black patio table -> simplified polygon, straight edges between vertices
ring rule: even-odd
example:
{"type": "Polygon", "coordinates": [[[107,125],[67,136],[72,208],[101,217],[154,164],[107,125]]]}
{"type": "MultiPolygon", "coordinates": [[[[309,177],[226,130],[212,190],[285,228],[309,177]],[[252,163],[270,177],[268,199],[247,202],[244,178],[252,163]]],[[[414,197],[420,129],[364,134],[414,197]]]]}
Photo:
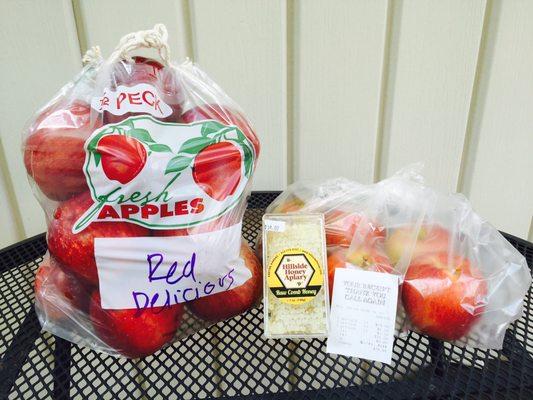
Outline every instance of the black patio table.
{"type": "MultiPolygon", "coordinates": [[[[46,250],[45,238],[42,234],[11,246],[0,251],[0,399],[84,398],[172,398],[247,397],[277,399],[299,398],[314,399],[354,398],[367,399],[459,398],[478,399],[533,399],[533,312],[531,287],[526,297],[524,315],[507,330],[503,349],[499,351],[457,347],[413,332],[395,340],[392,365],[341,356],[328,355],[325,351],[325,340],[267,340],[262,335],[262,307],[256,308],[244,314],[202,330],[144,359],[132,360],[105,355],[68,342],[41,330],[34,311],[33,281],[36,268],[46,250]]],[[[254,192],[249,199],[243,227],[243,236],[253,244],[261,225],[261,217],[266,206],[277,196],[278,192],[254,192]]],[[[526,257],[529,267],[533,268],[533,244],[504,233],[507,240],[526,257]]]]}

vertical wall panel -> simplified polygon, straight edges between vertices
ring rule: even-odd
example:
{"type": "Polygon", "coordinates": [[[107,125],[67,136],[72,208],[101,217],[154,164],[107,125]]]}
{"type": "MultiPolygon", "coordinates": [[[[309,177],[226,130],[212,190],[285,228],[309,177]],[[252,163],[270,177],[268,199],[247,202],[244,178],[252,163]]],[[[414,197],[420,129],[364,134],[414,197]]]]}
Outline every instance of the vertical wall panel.
{"type": "MultiPolygon", "coordinates": [[[[164,23],[169,31],[169,42],[173,60],[181,61],[184,57],[189,56],[188,19],[187,0],[154,0],[150,1],[140,0],[96,0],[86,1],[74,0],[78,16],[78,28],[84,37],[83,52],[88,47],[96,45],[100,46],[104,57],[108,57],[122,36],[131,32],[150,29],[157,23],[164,23]]],[[[139,54],[155,56],[157,54],[153,49],[135,52],[139,54]]]]}
{"type": "Polygon", "coordinates": [[[366,182],[373,181],[379,117],[381,83],[387,20],[387,1],[370,2],[356,1],[298,0],[296,4],[295,11],[294,45],[295,53],[293,110],[294,114],[294,179],[318,179],[339,176],[344,176],[366,182]]]}
{"type": "Polygon", "coordinates": [[[453,0],[445,1],[433,0],[429,1],[393,1],[391,48],[385,111],[383,149],[381,174],[384,178],[409,163],[423,161],[428,182],[444,190],[456,190],[475,74],[482,30],[485,4],[482,0],[473,1],[453,0]]]}
{"type": "Polygon", "coordinates": [[[254,189],[279,189],[285,187],[287,180],[286,68],[286,3],[281,0],[242,0],[222,1],[196,0],[191,2],[193,39],[195,59],[200,65],[244,110],[254,125],[262,144],[262,151],[254,181],[254,189]]]}
{"type": "Polygon", "coordinates": [[[21,224],[20,223],[20,214],[13,196],[10,178],[8,174],[6,161],[0,136],[0,227],[0,249],[18,241],[24,237],[21,224]]]}
{"type": "Polygon", "coordinates": [[[79,49],[71,2],[67,0],[48,1],[30,0],[3,0],[0,5],[0,42],[2,46],[0,53],[0,74],[2,78],[0,85],[0,118],[1,122],[0,133],[5,154],[7,173],[11,180],[15,201],[20,211],[23,233],[26,237],[45,231],[45,223],[42,210],[33,196],[27,180],[20,150],[22,130],[26,122],[38,108],[42,106],[69,80],[74,77],[81,66],[79,49]]]}
{"type": "Polygon", "coordinates": [[[528,1],[496,1],[490,11],[486,27],[487,34],[484,52],[482,54],[479,81],[478,98],[473,108],[471,141],[465,165],[464,190],[470,197],[476,210],[499,228],[521,237],[527,238],[533,215],[533,60],[530,53],[533,48],[533,3],[528,1]]]}

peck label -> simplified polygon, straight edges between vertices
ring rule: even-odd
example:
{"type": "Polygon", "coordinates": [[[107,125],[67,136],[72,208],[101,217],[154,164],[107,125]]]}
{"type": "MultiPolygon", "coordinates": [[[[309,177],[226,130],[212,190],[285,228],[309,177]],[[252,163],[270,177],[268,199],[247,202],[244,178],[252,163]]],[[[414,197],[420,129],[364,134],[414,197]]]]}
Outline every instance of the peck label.
{"type": "Polygon", "coordinates": [[[337,354],[367,359],[391,364],[398,291],[398,277],[394,275],[375,272],[338,268],[335,272],[331,311],[330,312],[330,331],[327,342],[327,352],[337,354]]]}
{"type": "Polygon", "coordinates": [[[86,157],[84,167],[84,172],[94,203],[73,225],[73,233],[80,232],[94,221],[127,221],[153,229],[187,228],[215,220],[229,211],[239,202],[253,172],[255,155],[252,143],[236,126],[228,126],[213,120],[198,121],[190,124],[164,123],[150,116],[143,115],[128,118],[119,123],[106,125],[95,131],[85,142],[86,157]]]}
{"type": "Polygon", "coordinates": [[[150,114],[156,117],[161,118],[169,116],[172,112],[172,108],[167,104],[163,100],[157,89],[151,85],[145,83],[141,83],[130,87],[120,85],[115,92],[109,88],[105,88],[102,96],[93,97],[91,103],[91,107],[99,112],[108,111],[115,115],[123,115],[130,112],[146,114],[150,114]]]}
{"type": "Polygon", "coordinates": [[[284,303],[293,304],[300,304],[305,303],[313,299],[319,292],[324,282],[323,273],[319,262],[313,254],[306,250],[301,248],[291,248],[277,253],[272,259],[268,267],[267,283],[272,293],[284,303]]]}

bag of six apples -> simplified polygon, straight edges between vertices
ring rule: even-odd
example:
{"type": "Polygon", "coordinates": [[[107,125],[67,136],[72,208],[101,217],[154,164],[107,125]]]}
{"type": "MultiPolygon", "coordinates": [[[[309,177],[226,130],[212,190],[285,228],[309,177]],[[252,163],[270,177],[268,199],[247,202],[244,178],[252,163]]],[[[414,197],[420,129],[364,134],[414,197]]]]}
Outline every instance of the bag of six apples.
{"type": "Polygon", "coordinates": [[[396,328],[400,335],[410,329],[459,345],[498,349],[502,347],[505,332],[509,324],[521,316],[524,297],[531,283],[531,275],[525,259],[497,230],[475,213],[467,199],[460,194],[443,194],[425,185],[420,173],[421,165],[413,165],[382,181],[372,185],[364,185],[345,179],[336,179],[318,183],[297,183],[291,186],[270,205],[266,212],[284,213],[297,212],[321,212],[325,215],[328,256],[328,271],[330,296],[333,290],[334,276],[336,268],[353,268],[399,275],[401,297],[399,301],[396,328]]]}
{"type": "Polygon", "coordinates": [[[247,119],[234,102],[191,61],[178,65],[170,63],[166,27],[157,24],[154,29],[125,35],[108,60],[102,59],[95,47],[86,56],[89,62],[74,80],[66,85],[31,121],[23,137],[24,162],[35,193],[45,212],[48,226],[47,239],[49,251],[36,274],[35,289],[37,314],[44,329],[68,340],[107,353],[135,358],[151,354],[164,346],[212,323],[244,312],[258,301],[262,292],[262,269],[252,250],[241,239],[242,220],[259,150],[259,142],[247,119]],[[138,48],[158,49],[161,61],[130,55],[138,48]],[[187,324],[182,324],[185,312],[191,314],[187,324]]]}

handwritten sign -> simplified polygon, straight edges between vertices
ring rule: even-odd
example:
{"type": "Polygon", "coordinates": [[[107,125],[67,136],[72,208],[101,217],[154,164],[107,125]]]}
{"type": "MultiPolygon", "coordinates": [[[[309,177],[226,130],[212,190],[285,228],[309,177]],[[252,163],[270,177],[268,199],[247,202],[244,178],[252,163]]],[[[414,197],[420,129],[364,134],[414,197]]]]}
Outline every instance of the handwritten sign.
{"type": "Polygon", "coordinates": [[[245,283],[252,275],[239,256],[241,241],[241,223],[219,231],[179,237],[95,238],[95,255],[99,278],[102,309],[127,309],[136,308],[141,309],[153,307],[168,306],[193,300],[205,296],[232,289],[245,283]]]}

